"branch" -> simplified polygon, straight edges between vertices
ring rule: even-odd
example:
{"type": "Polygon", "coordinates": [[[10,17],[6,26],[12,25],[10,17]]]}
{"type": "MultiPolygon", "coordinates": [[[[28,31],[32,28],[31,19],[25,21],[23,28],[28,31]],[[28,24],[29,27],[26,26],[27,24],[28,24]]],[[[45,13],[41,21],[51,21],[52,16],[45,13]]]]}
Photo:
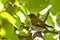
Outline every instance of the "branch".
{"type": "Polygon", "coordinates": [[[47,19],[49,14],[49,10],[44,20],[45,23],[47,19]]]}

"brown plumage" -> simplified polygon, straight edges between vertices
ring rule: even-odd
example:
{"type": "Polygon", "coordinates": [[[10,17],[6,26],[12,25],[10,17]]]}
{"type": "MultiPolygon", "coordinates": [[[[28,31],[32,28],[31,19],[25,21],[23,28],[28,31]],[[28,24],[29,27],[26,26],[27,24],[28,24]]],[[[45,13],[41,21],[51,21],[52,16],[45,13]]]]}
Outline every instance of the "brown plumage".
{"type": "MultiPolygon", "coordinates": [[[[45,21],[43,21],[38,18],[36,18],[38,17],[33,14],[31,14],[29,15],[32,25],[36,26],[36,29],[38,27],[43,28],[48,30],[47,27],[47,26],[50,27],[52,26],[49,26],[48,25],[43,22],[45,21]]],[[[52,27],[52,28],[53,28],[54,27],[52,27]]]]}

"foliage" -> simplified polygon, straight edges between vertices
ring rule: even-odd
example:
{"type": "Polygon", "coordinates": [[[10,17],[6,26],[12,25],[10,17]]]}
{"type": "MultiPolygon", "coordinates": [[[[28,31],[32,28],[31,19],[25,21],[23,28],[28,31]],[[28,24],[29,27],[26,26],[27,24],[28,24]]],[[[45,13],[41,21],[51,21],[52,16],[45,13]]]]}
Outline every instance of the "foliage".
{"type": "MultiPolygon", "coordinates": [[[[0,0],[0,40],[6,39],[6,40],[24,40],[25,38],[26,40],[34,40],[34,37],[32,36],[31,31],[33,29],[29,30],[33,26],[28,15],[31,14],[31,13],[37,16],[39,16],[39,19],[43,21],[45,18],[48,12],[49,12],[49,14],[48,17],[45,23],[50,26],[52,26],[53,28],[50,28],[50,31],[54,30],[55,31],[58,32],[58,35],[59,35],[58,39],[60,39],[60,32],[59,32],[60,30],[58,31],[55,28],[56,23],[58,26],[60,26],[60,18],[59,17],[60,16],[60,5],[59,4],[60,3],[60,0],[0,0]],[[51,17],[56,17],[56,20],[51,17]],[[49,5],[52,7],[48,8],[49,5]],[[45,10],[44,12],[41,11],[45,10]],[[47,10],[45,10],[47,8],[47,10]],[[50,16],[53,15],[53,16],[50,16]],[[45,12],[45,11],[47,11],[45,12]],[[39,14],[41,14],[39,15],[39,14]],[[55,22],[55,21],[57,21],[55,22]],[[18,32],[16,33],[16,32],[18,32]],[[54,21],[55,20],[55,21],[54,21]]],[[[51,33],[46,31],[42,32],[45,34],[43,35],[43,39],[45,39],[45,40],[57,40],[57,38],[54,39],[53,36],[57,35],[57,34],[54,33],[51,33]]],[[[37,34],[34,34],[34,36],[36,35],[37,38],[37,34]]],[[[36,19],[37,20],[37,19],[36,19]]],[[[34,21],[34,20],[33,20],[34,21]]],[[[43,29],[42,29],[43,30],[43,29]]],[[[39,33],[38,33],[39,34],[39,33]]],[[[41,36],[41,35],[40,36],[41,36]]]]}

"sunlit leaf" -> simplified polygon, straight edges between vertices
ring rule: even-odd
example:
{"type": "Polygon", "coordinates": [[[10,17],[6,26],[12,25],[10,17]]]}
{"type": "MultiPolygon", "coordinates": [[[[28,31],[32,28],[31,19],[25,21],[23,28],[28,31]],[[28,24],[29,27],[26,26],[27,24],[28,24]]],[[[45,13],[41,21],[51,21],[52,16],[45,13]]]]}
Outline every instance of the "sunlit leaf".
{"type": "Polygon", "coordinates": [[[14,4],[18,7],[20,6],[19,2],[20,1],[16,0],[14,4]]]}
{"type": "Polygon", "coordinates": [[[4,37],[6,34],[6,32],[4,28],[2,28],[1,27],[0,32],[1,37],[4,37]]]}
{"type": "Polygon", "coordinates": [[[25,37],[29,35],[25,33],[26,32],[20,31],[19,36],[24,36],[25,37]]]}
{"type": "Polygon", "coordinates": [[[10,14],[6,12],[2,12],[1,15],[2,17],[7,19],[11,24],[15,25],[16,21],[10,14]]]}
{"type": "Polygon", "coordinates": [[[0,26],[2,24],[1,15],[0,16],[0,26]]]}
{"type": "Polygon", "coordinates": [[[28,31],[25,29],[23,29],[23,33],[24,31],[26,35],[27,33],[28,35],[28,31]]]}
{"type": "Polygon", "coordinates": [[[4,7],[3,3],[0,2],[0,12],[3,11],[4,7]]]}
{"type": "Polygon", "coordinates": [[[13,17],[16,22],[14,23],[15,27],[16,25],[19,30],[20,24],[20,19],[18,15],[16,14],[19,10],[20,12],[20,8],[13,4],[15,6],[13,6],[10,4],[8,4],[6,10],[8,13],[9,14],[13,17]]]}
{"type": "Polygon", "coordinates": [[[18,0],[16,0],[14,4],[18,7],[20,7],[20,11],[24,14],[26,14],[26,10],[27,11],[25,7],[25,3],[21,4],[20,4],[18,0]]]}

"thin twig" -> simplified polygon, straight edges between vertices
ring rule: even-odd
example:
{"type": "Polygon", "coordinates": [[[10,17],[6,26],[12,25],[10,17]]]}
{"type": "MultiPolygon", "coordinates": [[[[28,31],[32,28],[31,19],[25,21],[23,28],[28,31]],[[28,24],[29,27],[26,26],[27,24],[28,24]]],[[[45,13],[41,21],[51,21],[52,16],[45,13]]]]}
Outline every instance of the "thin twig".
{"type": "Polygon", "coordinates": [[[47,19],[49,14],[49,9],[48,12],[44,20],[45,23],[47,19]]]}

